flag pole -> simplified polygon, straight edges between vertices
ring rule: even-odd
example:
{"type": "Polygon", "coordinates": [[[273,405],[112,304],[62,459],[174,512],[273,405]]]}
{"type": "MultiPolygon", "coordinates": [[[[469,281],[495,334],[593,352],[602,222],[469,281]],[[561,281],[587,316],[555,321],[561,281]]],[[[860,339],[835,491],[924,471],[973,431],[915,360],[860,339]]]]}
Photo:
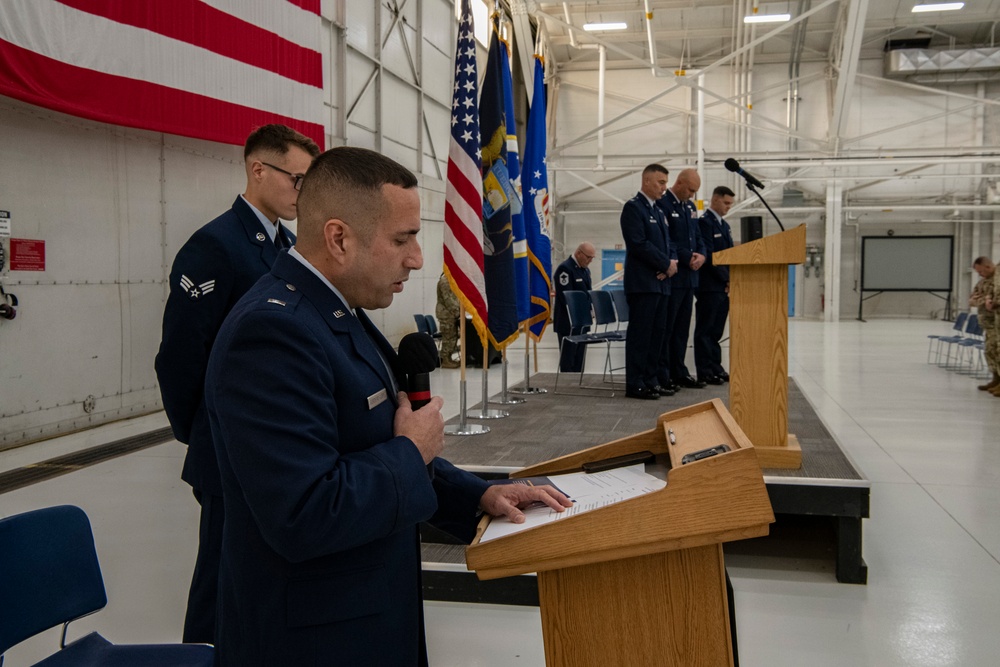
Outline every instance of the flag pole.
{"type": "Polygon", "coordinates": [[[484,340],[482,345],[483,351],[482,395],[482,408],[478,411],[472,410],[467,413],[469,417],[475,419],[498,419],[508,417],[509,413],[505,410],[488,408],[489,401],[488,388],[489,344],[489,340],[484,340]]]}
{"type": "Polygon", "coordinates": [[[494,402],[502,405],[514,405],[524,403],[526,399],[508,395],[508,361],[506,353],[506,345],[502,352],[502,385],[500,400],[494,402]]]}
{"type": "MultiPolygon", "coordinates": [[[[530,386],[529,378],[530,376],[530,360],[531,338],[529,335],[529,326],[525,321],[524,326],[524,334],[526,344],[524,358],[524,379],[523,386],[510,389],[511,393],[526,395],[548,393],[545,388],[530,386]]],[[[537,343],[536,346],[536,366],[535,370],[537,373],[537,343]]]]}
{"type": "Polygon", "coordinates": [[[488,426],[480,424],[469,424],[466,420],[467,393],[466,374],[466,354],[465,337],[466,321],[464,304],[460,303],[460,327],[459,338],[461,342],[460,365],[460,394],[459,423],[444,426],[444,435],[478,435],[487,433],[491,430],[488,426]]]}

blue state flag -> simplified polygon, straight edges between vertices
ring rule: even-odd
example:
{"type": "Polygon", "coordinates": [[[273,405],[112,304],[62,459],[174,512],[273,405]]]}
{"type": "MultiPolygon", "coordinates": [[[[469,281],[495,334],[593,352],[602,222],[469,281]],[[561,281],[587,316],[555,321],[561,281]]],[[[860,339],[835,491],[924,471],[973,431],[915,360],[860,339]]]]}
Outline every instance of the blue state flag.
{"type": "Polygon", "coordinates": [[[551,245],[549,199],[545,158],[547,145],[546,126],[546,94],[544,82],[544,64],[542,58],[536,54],[535,61],[533,92],[526,133],[523,176],[525,197],[523,213],[528,251],[530,302],[529,332],[534,340],[540,340],[551,317],[551,245]]]}
{"type": "Polygon", "coordinates": [[[498,349],[503,349],[518,336],[518,324],[514,269],[514,238],[511,215],[513,205],[511,179],[507,162],[505,113],[502,68],[497,20],[495,16],[479,106],[483,184],[484,269],[487,298],[489,338],[498,349]]]}
{"type": "Polygon", "coordinates": [[[509,57],[508,45],[502,41],[500,51],[504,93],[506,130],[507,168],[511,189],[509,195],[511,202],[511,218],[514,243],[513,253],[514,261],[515,291],[518,324],[523,325],[530,317],[530,297],[528,255],[522,207],[521,173],[514,110],[512,78],[509,57]]]}

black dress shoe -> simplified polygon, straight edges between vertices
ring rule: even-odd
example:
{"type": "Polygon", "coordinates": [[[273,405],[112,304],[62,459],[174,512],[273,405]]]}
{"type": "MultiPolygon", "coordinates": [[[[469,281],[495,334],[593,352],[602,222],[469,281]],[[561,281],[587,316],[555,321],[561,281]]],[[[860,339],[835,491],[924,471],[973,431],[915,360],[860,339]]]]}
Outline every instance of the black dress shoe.
{"type": "Polygon", "coordinates": [[[643,387],[644,388],[630,389],[626,389],[625,393],[626,397],[647,400],[659,400],[659,393],[651,389],[643,387]]]}
{"type": "Polygon", "coordinates": [[[656,392],[661,396],[671,396],[675,394],[676,390],[670,387],[666,387],[661,385],[658,385],[652,389],[656,392]]]}
{"type": "Polygon", "coordinates": [[[708,375],[710,376],[705,376],[703,382],[710,385],[720,385],[724,384],[724,380],[721,377],[713,375],[708,375]]]}
{"type": "Polygon", "coordinates": [[[689,376],[680,379],[678,382],[682,387],[689,388],[704,388],[706,385],[706,383],[697,380],[689,376]]]}
{"type": "Polygon", "coordinates": [[[731,379],[728,373],[724,371],[720,372],[715,375],[720,378],[725,382],[727,382],[731,379]]]}

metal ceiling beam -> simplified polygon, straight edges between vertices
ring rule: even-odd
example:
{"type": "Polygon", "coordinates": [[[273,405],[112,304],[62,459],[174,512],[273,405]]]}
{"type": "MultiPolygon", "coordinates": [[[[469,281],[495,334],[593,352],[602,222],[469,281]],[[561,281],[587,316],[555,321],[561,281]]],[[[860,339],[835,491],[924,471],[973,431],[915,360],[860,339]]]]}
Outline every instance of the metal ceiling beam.
{"type": "Polygon", "coordinates": [[[836,89],[828,133],[829,142],[832,150],[836,153],[840,147],[840,140],[846,125],[853,92],[868,5],[868,0],[849,0],[839,61],[836,89]]]}

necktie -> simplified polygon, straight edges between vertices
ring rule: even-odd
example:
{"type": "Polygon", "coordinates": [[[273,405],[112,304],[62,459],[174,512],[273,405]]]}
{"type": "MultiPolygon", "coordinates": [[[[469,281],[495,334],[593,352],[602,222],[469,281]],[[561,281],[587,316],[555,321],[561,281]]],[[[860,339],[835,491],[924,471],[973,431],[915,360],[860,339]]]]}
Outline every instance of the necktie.
{"type": "Polygon", "coordinates": [[[274,239],[274,243],[275,247],[279,250],[285,247],[282,241],[281,235],[280,228],[278,228],[275,235],[274,239]]]}

